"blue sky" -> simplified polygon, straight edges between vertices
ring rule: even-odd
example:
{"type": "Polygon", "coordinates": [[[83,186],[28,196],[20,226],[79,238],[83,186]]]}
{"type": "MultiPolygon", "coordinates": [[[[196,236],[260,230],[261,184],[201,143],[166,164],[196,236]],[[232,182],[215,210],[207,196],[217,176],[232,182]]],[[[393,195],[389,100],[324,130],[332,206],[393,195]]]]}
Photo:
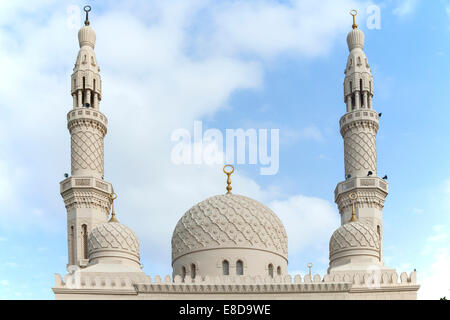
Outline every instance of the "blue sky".
{"type": "MultiPolygon", "coordinates": [[[[224,192],[225,178],[219,166],[175,166],[170,162],[171,132],[178,128],[192,129],[194,120],[202,120],[205,128],[280,129],[280,170],[275,176],[261,176],[257,165],[238,165],[233,180],[233,191],[262,201],[276,211],[286,226],[289,238],[289,269],[291,273],[305,273],[307,262],[314,262],[314,272],[325,273],[328,262],[328,240],[340,223],[333,197],[334,188],[344,175],[343,145],[338,122],[345,110],[342,85],[348,52],[345,40],[352,23],[348,12],[356,7],[361,13],[357,21],[366,36],[365,51],[374,76],[374,109],[383,114],[378,135],[378,174],[389,176],[390,190],[384,209],[384,253],[386,265],[397,268],[398,272],[417,270],[422,286],[419,297],[435,299],[449,294],[450,247],[449,243],[450,181],[449,142],[450,58],[450,1],[305,1],[206,1],[97,1],[92,3],[91,24],[97,34],[96,54],[100,65],[103,84],[102,110],[110,120],[105,142],[105,179],[112,182],[119,196],[116,206],[120,221],[134,229],[140,238],[142,262],[148,275],[170,274],[170,237],[177,221],[189,207],[207,197],[224,192]],[[366,10],[371,4],[380,7],[381,29],[368,29],[366,10]]],[[[0,298],[52,299],[53,273],[65,274],[66,259],[66,213],[59,191],[59,182],[70,169],[70,138],[64,118],[71,105],[70,76],[78,49],[77,32],[83,18],[76,13],[85,2],[44,0],[40,1],[0,1],[0,113],[0,298]]]]}

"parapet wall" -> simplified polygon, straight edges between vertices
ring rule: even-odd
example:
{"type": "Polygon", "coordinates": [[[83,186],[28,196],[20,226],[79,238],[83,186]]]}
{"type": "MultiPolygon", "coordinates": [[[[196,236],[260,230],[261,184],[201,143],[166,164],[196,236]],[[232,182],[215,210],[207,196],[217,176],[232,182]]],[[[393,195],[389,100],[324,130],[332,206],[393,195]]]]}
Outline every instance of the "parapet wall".
{"type": "Polygon", "coordinates": [[[105,298],[113,299],[119,294],[134,295],[134,299],[155,299],[159,298],[192,299],[212,298],[213,296],[236,298],[232,295],[237,295],[252,299],[268,295],[267,298],[286,297],[293,299],[301,299],[307,297],[313,299],[320,299],[328,297],[332,293],[339,294],[332,297],[338,299],[348,299],[352,293],[369,297],[377,293],[391,293],[388,297],[399,298],[403,296],[393,297],[392,293],[409,293],[408,297],[414,299],[419,286],[416,281],[416,271],[409,274],[403,272],[399,277],[396,272],[368,273],[350,273],[328,274],[323,277],[317,274],[312,277],[297,275],[293,277],[291,275],[270,277],[230,276],[207,277],[192,279],[187,277],[184,282],[179,275],[173,279],[169,276],[165,276],[163,280],[158,274],[153,279],[149,276],[137,276],[118,274],[86,274],[76,272],[72,275],[66,275],[64,282],[59,274],[55,275],[56,286],[53,290],[58,298],[65,298],[60,295],[68,295],[72,298],[77,295],[82,299],[88,294],[101,295],[105,298]]]}

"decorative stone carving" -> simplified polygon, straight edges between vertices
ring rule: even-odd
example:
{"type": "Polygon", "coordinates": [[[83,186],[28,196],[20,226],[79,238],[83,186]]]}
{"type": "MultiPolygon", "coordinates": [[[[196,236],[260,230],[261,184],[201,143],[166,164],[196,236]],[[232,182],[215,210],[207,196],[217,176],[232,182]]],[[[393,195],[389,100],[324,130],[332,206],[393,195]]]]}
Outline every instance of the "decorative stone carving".
{"type": "Polygon", "coordinates": [[[79,130],[72,133],[71,140],[71,147],[72,173],[76,172],[80,169],[90,169],[102,175],[104,174],[104,143],[103,136],[98,133],[86,130],[79,130]]]}
{"type": "Polygon", "coordinates": [[[354,173],[363,170],[376,172],[377,167],[376,136],[378,126],[364,124],[364,121],[353,121],[351,126],[347,124],[345,129],[344,127],[342,131],[344,140],[345,170],[346,173],[354,173]]]}
{"type": "Polygon", "coordinates": [[[329,247],[330,251],[330,255],[332,255],[338,251],[346,249],[355,248],[370,248],[374,249],[379,250],[380,246],[380,240],[378,235],[376,231],[370,226],[357,221],[357,222],[348,223],[343,225],[336,230],[333,234],[330,241],[329,247]]]}
{"type": "Polygon", "coordinates": [[[180,256],[193,251],[209,248],[231,247],[246,248],[257,248],[274,252],[287,258],[288,250],[287,235],[281,221],[269,208],[254,200],[240,195],[228,194],[211,197],[192,207],[179,221],[172,236],[172,256],[173,260],[180,256]]]}
{"type": "Polygon", "coordinates": [[[107,222],[96,227],[92,230],[88,240],[88,249],[90,257],[95,251],[106,249],[115,249],[127,251],[139,257],[139,242],[135,233],[129,228],[122,224],[115,222],[107,222]]]}

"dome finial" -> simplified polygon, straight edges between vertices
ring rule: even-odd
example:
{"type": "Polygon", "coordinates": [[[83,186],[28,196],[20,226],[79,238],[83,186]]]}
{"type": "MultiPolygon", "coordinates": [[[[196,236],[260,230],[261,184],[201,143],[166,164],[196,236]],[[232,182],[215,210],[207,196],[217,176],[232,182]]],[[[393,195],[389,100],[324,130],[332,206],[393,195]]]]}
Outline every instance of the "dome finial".
{"type": "Polygon", "coordinates": [[[353,18],[353,23],[352,28],[355,29],[359,26],[356,23],[356,16],[358,12],[356,11],[358,10],[352,10],[351,9],[350,14],[353,18]]]}
{"type": "Polygon", "coordinates": [[[356,193],[351,193],[349,196],[349,197],[352,201],[352,217],[350,221],[351,222],[356,222],[357,220],[355,213],[355,201],[357,198],[358,197],[356,193]]]}
{"type": "Polygon", "coordinates": [[[307,265],[307,267],[309,270],[309,271],[308,273],[311,278],[312,274],[311,270],[313,266],[313,265],[310,261],[307,265]]]}
{"type": "Polygon", "coordinates": [[[86,13],[85,25],[88,26],[90,23],[88,17],[89,12],[91,11],[91,7],[89,5],[85,5],[83,9],[86,13]]]}
{"type": "Polygon", "coordinates": [[[228,176],[227,181],[227,185],[226,190],[227,188],[227,194],[231,194],[232,187],[231,186],[231,181],[230,177],[231,175],[234,171],[234,167],[231,165],[225,165],[223,168],[223,172],[228,176]],[[232,171],[227,171],[226,169],[227,167],[232,169],[230,170],[232,171]]]}
{"type": "Polygon", "coordinates": [[[112,202],[112,212],[110,220],[107,222],[118,222],[118,220],[116,219],[114,207],[114,201],[117,197],[117,193],[116,195],[114,192],[110,194],[110,198],[112,202]]]}

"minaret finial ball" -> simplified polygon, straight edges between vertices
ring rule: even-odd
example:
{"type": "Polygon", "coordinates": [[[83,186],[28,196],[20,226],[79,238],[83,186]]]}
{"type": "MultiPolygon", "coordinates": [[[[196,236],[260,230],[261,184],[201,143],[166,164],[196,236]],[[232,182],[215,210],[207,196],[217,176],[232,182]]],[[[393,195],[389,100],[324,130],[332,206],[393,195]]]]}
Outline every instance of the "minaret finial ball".
{"type": "Polygon", "coordinates": [[[83,9],[86,13],[85,25],[88,26],[90,24],[88,15],[91,10],[91,7],[89,5],[85,5],[83,9]]]}
{"type": "Polygon", "coordinates": [[[353,23],[352,28],[355,29],[359,26],[356,23],[356,16],[358,12],[356,11],[358,10],[352,10],[351,9],[350,14],[353,18],[353,23]]]}
{"type": "Polygon", "coordinates": [[[230,177],[231,175],[234,171],[234,167],[231,165],[225,165],[223,168],[223,172],[228,176],[227,181],[227,185],[226,190],[227,188],[227,194],[231,194],[232,187],[231,186],[231,179],[230,177]],[[225,169],[230,168],[232,169],[228,171],[225,169]]]}

